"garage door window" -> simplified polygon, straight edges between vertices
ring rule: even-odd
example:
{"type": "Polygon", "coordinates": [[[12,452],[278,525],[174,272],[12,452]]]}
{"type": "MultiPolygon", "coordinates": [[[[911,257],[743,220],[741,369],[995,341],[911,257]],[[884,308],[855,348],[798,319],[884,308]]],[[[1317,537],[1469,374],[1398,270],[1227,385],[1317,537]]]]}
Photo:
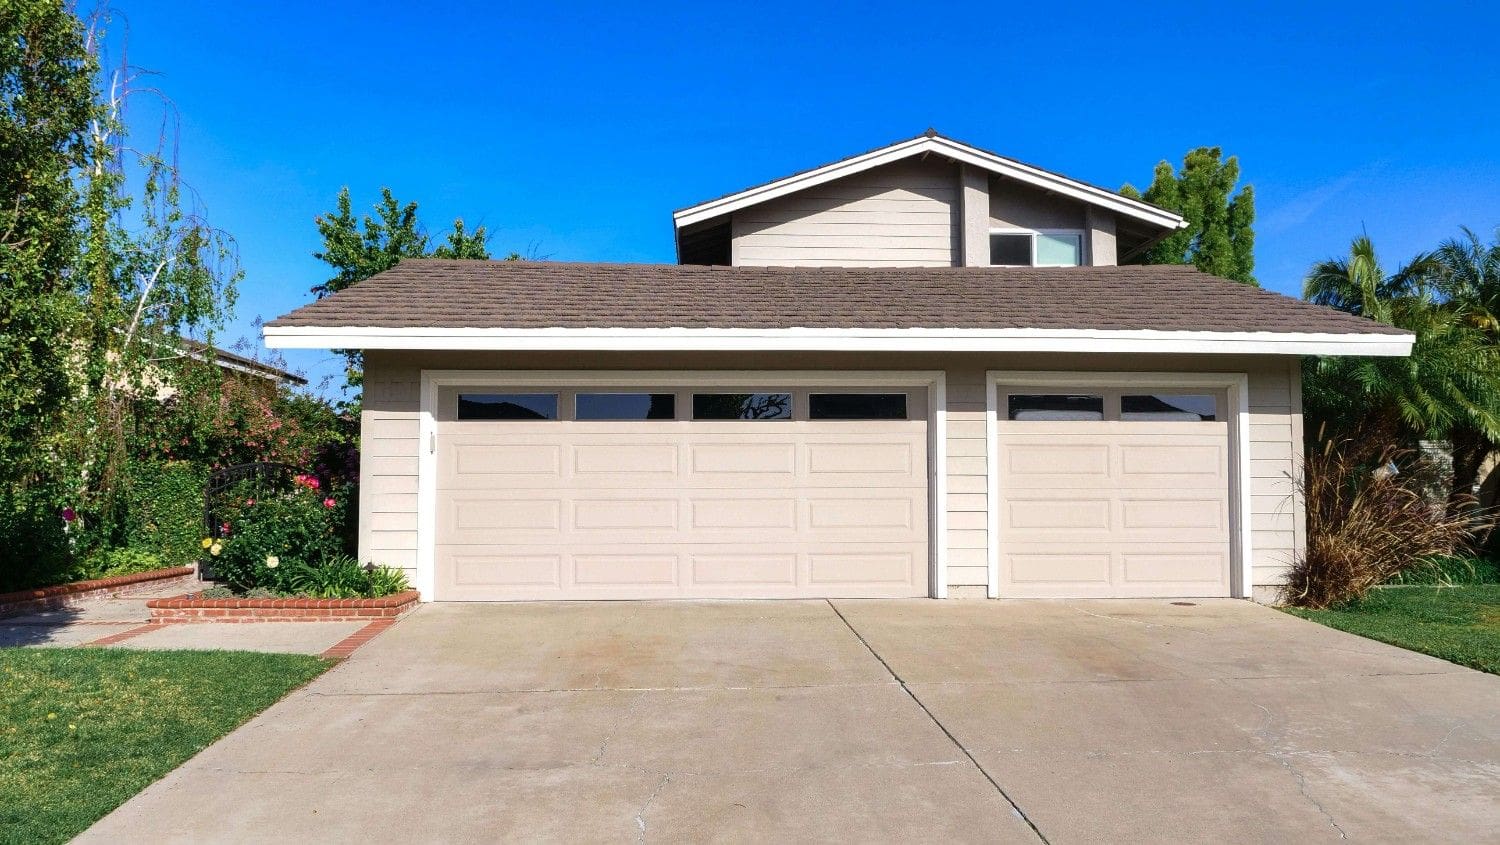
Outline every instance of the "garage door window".
{"type": "Polygon", "coordinates": [[[1054,394],[1011,394],[1008,399],[1008,419],[1015,421],[1098,421],[1104,419],[1104,406],[1103,397],[1098,395],[1054,394]]]}
{"type": "Polygon", "coordinates": [[[575,410],[575,419],[581,421],[671,420],[676,418],[674,393],[580,393],[576,395],[575,410]]]}
{"type": "Polygon", "coordinates": [[[1148,394],[1134,395],[1126,394],[1121,397],[1121,419],[1125,421],[1216,421],[1216,396],[1204,394],[1148,394]]]}
{"type": "Polygon", "coordinates": [[[903,393],[814,393],[809,396],[809,418],[815,420],[907,420],[907,395],[903,393]]]}
{"type": "Polygon", "coordinates": [[[457,420],[557,420],[558,394],[516,394],[460,393],[458,399],[457,420]]]}
{"type": "Polygon", "coordinates": [[[792,396],[788,393],[694,393],[693,398],[693,415],[696,420],[787,420],[793,418],[792,396]]]}

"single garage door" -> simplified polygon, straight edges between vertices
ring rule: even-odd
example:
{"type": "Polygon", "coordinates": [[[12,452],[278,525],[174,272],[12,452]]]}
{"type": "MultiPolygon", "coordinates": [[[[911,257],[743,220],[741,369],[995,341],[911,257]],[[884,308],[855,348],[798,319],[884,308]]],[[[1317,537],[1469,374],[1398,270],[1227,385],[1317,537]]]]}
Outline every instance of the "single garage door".
{"type": "Polygon", "coordinates": [[[657,386],[561,389],[447,388],[438,394],[435,598],[443,600],[926,596],[928,592],[928,444],[924,389],[852,390],[767,386],[752,389],[657,386]]]}
{"type": "Polygon", "coordinates": [[[1002,597],[1203,597],[1231,595],[1229,435],[1225,394],[1206,391],[1131,389],[1050,391],[1000,386],[998,400],[999,590],[1002,597]]]}

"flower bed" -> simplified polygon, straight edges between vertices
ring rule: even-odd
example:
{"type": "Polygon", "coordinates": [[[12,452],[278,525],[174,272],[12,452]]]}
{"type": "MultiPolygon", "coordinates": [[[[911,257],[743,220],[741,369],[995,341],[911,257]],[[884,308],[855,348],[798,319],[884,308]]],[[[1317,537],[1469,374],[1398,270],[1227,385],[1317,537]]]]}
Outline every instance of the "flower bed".
{"type": "Polygon", "coordinates": [[[414,608],[420,600],[417,590],[407,590],[389,596],[365,599],[328,599],[293,597],[283,598],[206,598],[193,594],[170,598],[154,599],[147,602],[152,623],[198,622],[333,621],[369,621],[382,618],[394,618],[414,608]]]}
{"type": "Polygon", "coordinates": [[[0,618],[61,609],[84,602],[187,582],[196,577],[196,569],[192,565],[154,570],[9,593],[0,594],[0,618]]]}

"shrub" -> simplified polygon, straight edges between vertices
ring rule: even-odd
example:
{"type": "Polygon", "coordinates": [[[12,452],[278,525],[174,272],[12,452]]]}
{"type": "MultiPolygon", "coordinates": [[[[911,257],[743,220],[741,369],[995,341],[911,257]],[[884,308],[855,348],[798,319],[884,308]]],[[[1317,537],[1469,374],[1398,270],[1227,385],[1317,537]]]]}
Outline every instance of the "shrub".
{"type": "Polygon", "coordinates": [[[165,568],[166,565],[160,557],[153,553],[137,549],[125,548],[116,548],[102,551],[92,556],[84,567],[88,578],[99,578],[130,574],[165,568]]]}
{"type": "Polygon", "coordinates": [[[1307,545],[1304,555],[1294,562],[1283,596],[1289,604],[1318,610],[1360,598],[1376,587],[1403,573],[1408,577],[1442,577],[1435,561],[1464,549],[1468,536],[1469,517],[1450,514],[1441,503],[1430,502],[1421,494],[1421,472],[1402,472],[1402,467],[1420,469],[1419,463],[1408,453],[1387,450],[1373,465],[1350,458],[1346,444],[1325,441],[1323,449],[1308,458],[1299,485],[1307,504],[1307,545]]]}
{"type": "Polygon", "coordinates": [[[366,597],[370,584],[369,573],[353,558],[339,554],[314,565],[301,564],[289,570],[289,577],[283,583],[290,593],[312,597],[334,599],[366,597]]]}
{"type": "Polygon", "coordinates": [[[227,511],[224,518],[229,527],[228,536],[216,542],[206,541],[213,573],[236,590],[242,591],[261,586],[283,588],[289,572],[300,566],[308,566],[338,554],[343,546],[338,528],[329,515],[338,503],[321,492],[315,479],[300,476],[292,489],[277,493],[249,492],[227,511]]]}
{"type": "Polygon", "coordinates": [[[404,570],[382,565],[367,567],[369,585],[367,595],[373,598],[378,598],[403,592],[409,589],[409,583],[404,570]]]}
{"type": "Polygon", "coordinates": [[[198,556],[203,527],[203,489],[206,475],[199,467],[183,462],[157,463],[138,461],[131,467],[126,490],[127,511],[126,542],[129,547],[153,554],[172,567],[188,564],[198,556]]]}

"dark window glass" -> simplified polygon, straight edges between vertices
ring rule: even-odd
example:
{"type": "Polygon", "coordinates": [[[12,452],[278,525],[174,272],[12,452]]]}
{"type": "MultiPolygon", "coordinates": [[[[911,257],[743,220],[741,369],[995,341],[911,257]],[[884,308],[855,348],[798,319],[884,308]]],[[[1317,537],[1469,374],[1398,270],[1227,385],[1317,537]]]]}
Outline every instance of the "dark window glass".
{"type": "Polygon", "coordinates": [[[701,393],[693,395],[693,417],[698,420],[773,420],[790,419],[792,415],[792,396],[787,393],[722,393],[706,394],[701,393]]]}
{"type": "Polygon", "coordinates": [[[675,420],[675,395],[671,393],[579,393],[576,397],[576,420],[675,420]]]}
{"type": "Polygon", "coordinates": [[[809,418],[817,420],[907,420],[907,395],[903,393],[885,394],[863,394],[859,393],[841,394],[813,394],[809,398],[809,418]]]}
{"type": "Polygon", "coordinates": [[[1050,395],[1010,395],[1008,402],[1008,419],[1016,421],[1094,421],[1103,419],[1103,400],[1101,396],[1085,395],[1054,394],[1050,395]]]}
{"type": "Polygon", "coordinates": [[[1121,419],[1127,421],[1214,421],[1216,417],[1216,397],[1209,395],[1153,394],[1149,395],[1123,395],[1121,419]]]}
{"type": "Polygon", "coordinates": [[[1028,266],[1032,264],[1031,246],[1032,235],[1024,234],[991,234],[990,239],[990,258],[992,266],[1028,266]]]}
{"type": "Polygon", "coordinates": [[[457,418],[462,420],[557,420],[558,394],[459,394],[457,418]]]}

